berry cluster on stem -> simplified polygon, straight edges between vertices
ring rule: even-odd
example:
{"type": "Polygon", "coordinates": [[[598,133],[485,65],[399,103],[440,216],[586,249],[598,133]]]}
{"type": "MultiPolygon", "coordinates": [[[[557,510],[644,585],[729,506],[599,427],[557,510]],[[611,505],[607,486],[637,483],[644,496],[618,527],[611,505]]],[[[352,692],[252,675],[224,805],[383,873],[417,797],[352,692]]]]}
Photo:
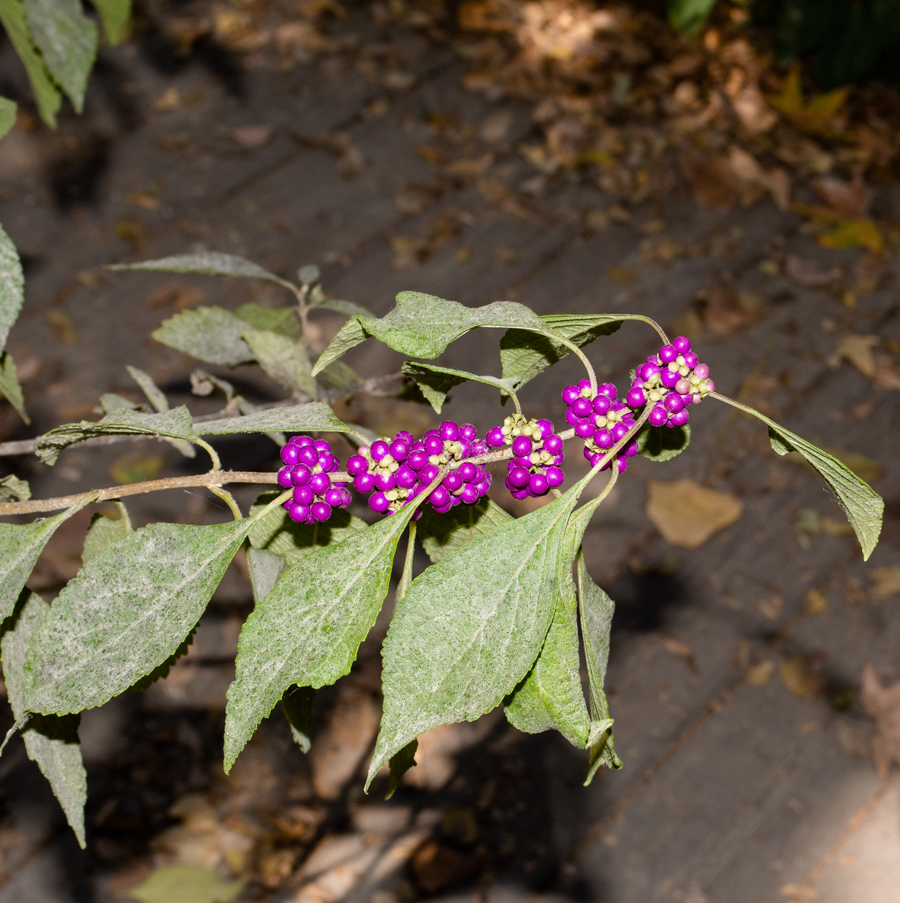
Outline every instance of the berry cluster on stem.
{"type": "Polygon", "coordinates": [[[519,413],[506,417],[502,426],[494,427],[486,433],[485,442],[490,447],[496,449],[508,447],[512,454],[505,483],[513,498],[540,497],[564,483],[565,475],[560,465],[564,462],[564,439],[554,432],[554,426],[550,420],[527,420],[519,413]]]}
{"type": "Polygon", "coordinates": [[[278,483],[286,489],[292,489],[292,497],[282,505],[294,522],[308,524],[323,523],[331,517],[334,508],[346,508],[352,499],[348,483],[333,480],[332,474],[336,474],[340,468],[339,460],[332,452],[329,442],[322,439],[314,441],[310,436],[293,436],[280,452],[284,465],[278,473],[278,483]]]}

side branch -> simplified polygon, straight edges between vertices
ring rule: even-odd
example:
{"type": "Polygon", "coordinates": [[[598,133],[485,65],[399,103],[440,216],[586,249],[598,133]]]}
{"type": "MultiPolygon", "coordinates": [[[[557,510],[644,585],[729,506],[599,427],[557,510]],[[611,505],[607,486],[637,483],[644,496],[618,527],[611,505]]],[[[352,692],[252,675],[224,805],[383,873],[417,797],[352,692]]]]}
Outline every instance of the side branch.
{"type": "Polygon", "coordinates": [[[62,497],[0,504],[0,516],[6,516],[64,510],[93,497],[93,501],[99,502],[116,500],[128,496],[170,489],[206,487],[216,487],[229,483],[277,484],[277,473],[269,472],[211,471],[205,474],[167,478],[90,491],[62,497]]]}

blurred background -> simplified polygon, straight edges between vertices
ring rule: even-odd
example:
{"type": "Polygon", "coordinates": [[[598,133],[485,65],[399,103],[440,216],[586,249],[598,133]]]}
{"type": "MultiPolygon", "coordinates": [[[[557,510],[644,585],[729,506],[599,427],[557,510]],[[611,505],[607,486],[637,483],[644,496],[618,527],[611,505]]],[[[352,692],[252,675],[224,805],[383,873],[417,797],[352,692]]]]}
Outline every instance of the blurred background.
{"type": "MultiPolygon", "coordinates": [[[[80,732],[88,771],[87,851],[81,852],[41,775],[14,738],[0,761],[0,901],[407,903],[418,900],[734,903],[785,900],[893,903],[900,885],[900,694],[900,503],[898,256],[900,245],[900,4],[895,0],[780,0],[609,4],[584,0],[383,0],[142,0],[117,46],[101,46],[80,116],[66,104],[54,130],[45,124],[10,41],[0,44],[0,93],[20,104],[15,129],[0,142],[0,219],[26,266],[26,305],[9,338],[33,424],[0,407],[0,442],[28,439],[64,422],[96,417],[103,392],[142,400],[126,364],[148,371],[173,402],[207,414],[219,403],[191,392],[195,361],[149,338],[164,318],[204,304],[282,306],[291,299],[270,284],[103,270],[104,265],[209,249],[242,255],[289,279],[301,265],[318,265],[325,294],[387,313],[398,290],[419,290],[475,306],[510,298],[544,313],[639,312],[690,338],[720,388],[843,459],[887,499],[881,544],[866,565],[838,506],[803,463],[774,456],[761,425],[709,400],[696,411],[691,449],[665,466],[635,459],[585,536],[588,569],[617,602],[607,683],[622,769],[582,787],[587,759],[559,736],[518,734],[497,710],[476,723],[439,728],[420,739],[418,763],[388,803],[384,778],[364,797],[362,783],[380,717],[380,655],[391,599],[351,674],[317,696],[311,753],[303,756],[276,710],[225,777],[220,763],[224,710],[239,630],[253,603],[241,560],[226,575],[188,653],[164,680],[83,715],[80,732]]],[[[72,448],[50,469],[28,455],[2,457],[42,498],[197,469],[165,444],[136,443],[72,448]]],[[[356,394],[338,412],[382,434],[436,424],[432,410],[381,392],[356,394]]],[[[87,512],[70,519],[48,545],[28,586],[50,600],[80,566],[87,512]]],[[[129,505],[134,521],[220,522],[230,515],[218,500],[201,490],[143,496],[129,505]]],[[[654,349],[654,334],[632,322],[588,348],[599,375],[626,388],[629,370],[654,349]]],[[[523,391],[526,415],[562,421],[561,388],[580,375],[568,359],[523,391]]],[[[460,387],[445,413],[486,430],[505,416],[485,387],[460,387]]],[[[278,449],[266,439],[217,442],[226,468],[275,471],[278,449]]],[[[447,350],[445,366],[499,373],[495,335],[477,333],[447,350]]],[[[257,404],[285,399],[285,391],[256,368],[207,368],[257,404]]],[[[364,377],[396,372],[402,358],[369,342],[346,359],[364,377]]],[[[308,333],[320,351],[344,321],[328,311],[317,314],[308,333]]],[[[567,472],[573,480],[585,469],[573,446],[567,472]]]]}

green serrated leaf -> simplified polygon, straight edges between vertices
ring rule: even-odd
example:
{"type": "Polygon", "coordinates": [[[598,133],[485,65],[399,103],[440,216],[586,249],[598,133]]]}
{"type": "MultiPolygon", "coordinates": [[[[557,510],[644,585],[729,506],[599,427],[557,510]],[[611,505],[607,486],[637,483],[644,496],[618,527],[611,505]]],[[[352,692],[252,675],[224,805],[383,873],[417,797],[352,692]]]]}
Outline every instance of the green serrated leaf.
{"type": "Polygon", "coordinates": [[[797,452],[815,469],[831,488],[854,530],[863,552],[864,561],[868,559],[877,544],[881,531],[884,507],[883,499],[866,483],[836,458],[756,411],[752,411],[753,415],[768,425],[771,445],[778,454],[784,455],[791,451],[797,452]]]}
{"type": "Polygon", "coordinates": [[[10,474],[0,479],[0,501],[6,502],[15,501],[26,501],[30,499],[32,495],[29,483],[14,475],[10,474]]]}
{"type": "Polygon", "coordinates": [[[294,285],[258,265],[239,256],[218,252],[202,252],[193,254],[177,255],[155,260],[129,264],[109,265],[108,269],[118,271],[129,270],[227,276],[232,277],[258,279],[274,282],[294,291],[294,285]]]}
{"type": "Polygon", "coordinates": [[[32,641],[26,668],[26,699],[30,710],[48,713],[64,714],[98,706],[130,687],[169,658],[178,649],[198,621],[220,580],[251,527],[250,519],[239,522],[205,526],[156,523],[138,530],[93,558],[60,593],[48,617],[32,641]]]}
{"type": "Polygon", "coordinates": [[[249,574],[255,603],[257,603],[271,591],[287,567],[287,560],[279,554],[263,549],[251,548],[247,551],[249,574]]]}
{"type": "Polygon", "coordinates": [[[81,0],[24,0],[24,7],[27,21],[33,40],[54,80],[69,98],[76,112],[81,113],[88,79],[96,58],[98,42],[97,26],[85,15],[81,0]]]}
{"type": "Polygon", "coordinates": [[[286,307],[272,308],[254,303],[247,303],[237,309],[236,314],[254,329],[272,332],[297,340],[302,334],[302,327],[297,315],[297,307],[286,307]]]}
{"type": "Polygon", "coordinates": [[[690,444],[691,432],[690,423],[680,427],[655,427],[648,424],[642,428],[637,437],[639,452],[649,460],[660,463],[670,460],[685,451],[690,444]]]}
{"type": "MultiPolygon", "coordinates": [[[[249,540],[253,549],[275,553],[291,565],[317,550],[342,541],[368,528],[366,522],[352,515],[345,509],[336,509],[326,523],[311,525],[293,522],[281,506],[274,508],[256,522],[249,533],[249,540]]],[[[280,490],[263,492],[249,512],[252,518],[280,494],[280,490]]]]}
{"type": "Polygon", "coordinates": [[[191,414],[185,406],[180,406],[164,413],[146,413],[135,410],[118,410],[107,415],[98,422],[83,421],[79,423],[62,425],[38,438],[36,455],[46,464],[53,465],[62,450],[80,441],[102,435],[147,435],[186,440],[194,438],[191,414]]]}
{"type": "Polygon", "coordinates": [[[123,410],[138,410],[141,406],[124,397],[114,393],[104,393],[100,396],[99,403],[99,408],[104,414],[108,414],[123,410]]]}
{"type": "Polygon", "coordinates": [[[421,574],[398,605],[383,648],[384,712],[366,787],[385,763],[416,737],[437,725],[478,718],[498,705],[522,680],[534,663],[543,644],[553,616],[559,554],[568,518],[587,480],[583,480],[561,498],[506,525],[495,528],[447,554],[421,574]]]}
{"type": "Polygon", "coordinates": [[[140,692],[146,690],[157,681],[167,677],[176,663],[187,654],[194,641],[197,625],[195,625],[174,652],[160,664],[129,687],[126,692],[140,692]]]}
{"type": "Polygon", "coordinates": [[[20,525],[0,524],[0,622],[11,614],[18,598],[42,550],[58,527],[66,520],[83,507],[83,503],[51,517],[20,525]]]}
{"type": "Polygon", "coordinates": [[[0,97],[0,139],[12,129],[15,124],[17,113],[17,104],[13,101],[4,97],[0,97]]]}
{"type": "Polygon", "coordinates": [[[30,34],[22,0],[0,0],[0,20],[15,50],[25,67],[42,118],[51,128],[56,128],[56,115],[61,105],[61,94],[54,83],[45,63],[35,46],[30,34]]]}
{"type": "Polygon", "coordinates": [[[120,41],[131,14],[131,0],[91,0],[101,19],[107,39],[111,45],[116,45],[120,41]]]}
{"type": "Polygon", "coordinates": [[[384,799],[390,800],[398,788],[404,774],[416,765],[415,757],[418,745],[418,739],[414,738],[390,759],[389,766],[389,785],[384,799]]]}
{"type": "Polygon", "coordinates": [[[455,386],[467,381],[473,381],[496,387],[503,393],[511,395],[515,394],[515,385],[513,381],[488,375],[477,375],[466,371],[413,362],[405,362],[401,368],[403,374],[414,380],[436,412],[440,414],[449,391],[455,386]]]}
{"type": "Polygon", "coordinates": [[[356,316],[345,325],[319,359],[313,371],[313,375],[370,335],[397,351],[414,357],[430,359],[438,357],[450,343],[475,328],[529,328],[541,332],[544,327],[539,317],[528,308],[515,302],[495,302],[479,308],[470,308],[455,302],[416,292],[403,292],[397,295],[395,308],[382,318],[356,316]]]}
{"type": "Polygon", "coordinates": [[[311,374],[311,366],[305,348],[297,341],[271,331],[255,330],[246,330],[242,335],[260,366],[266,374],[292,392],[300,391],[311,398],[317,398],[318,388],[311,374]]]}
{"type": "Polygon", "coordinates": [[[24,394],[17,378],[17,370],[12,355],[8,352],[4,352],[0,357],[0,393],[10,403],[24,423],[30,424],[30,419],[24,407],[24,394]]]}
{"type": "Polygon", "coordinates": [[[164,321],[151,335],[159,342],[205,362],[222,366],[234,366],[254,361],[253,353],[242,335],[247,328],[246,321],[227,310],[217,307],[200,307],[190,310],[183,311],[164,321]]]}
{"type": "Polygon", "coordinates": [[[24,274],[18,253],[12,241],[4,230],[0,226],[0,352],[5,348],[9,332],[19,315],[24,301],[24,274]]]}
{"type": "Polygon", "coordinates": [[[293,740],[300,748],[304,754],[308,753],[311,747],[312,710],[316,691],[309,687],[303,687],[295,685],[287,690],[281,700],[281,707],[290,727],[293,740]]]}
{"type": "Polygon", "coordinates": [[[99,554],[127,537],[134,530],[129,517],[123,505],[119,502],[120,517],[115,519],[101,512],[94,513],[85,537],[82,555],[82,563],[86,565],[99,554]]]}
{"type": "Polygon", "coordinates": [[[363,306],[354,302],[340,299],[323,299],[319,302],[309,304],[314,308],[321,308],[341,313],[351,317],[361,316],[362,317],[371,317],[373,316],[370,310],[363,306]]]}
{"type": "Polygon", "coordinates": [[[515,519],[491,499],[484,497],[473,505],[458,505],[445,514],[439,514],[430,506],[425,506],[421,517],[417,524],[417,537],[432,562],[436,563],[448,553],[457,549],[483,534],[515,519]]]}
{"type": "Polygon", "coordinates": [[[270,593],[260,601],[245,623],[239,640],[235,679],[227,693],[225,740],[225,770],[228,771],[262,720],[270,713],[287,688],[294,684],[316,688],[331,684],[349,671],[360,645],[375,622],[388,590],[392,563],[398,541],[415,508],[409,507],[338,543],[301,558],[287,570],[270,593]]]}
{"type": "Polygon", "coordinates": [[[169,406],[168,401],[164,393],[158,388],[150,375],[144,371],[129,365],[126,368],[129,374],[142,390],[152,406],[159,413],[163,413],[169,410],[169,406]]]}
{"type": "MultiPolygon", "coordinates": [[[[86,846],[85,837],[84,810],[87,793],[87,782],[78,735],[79,716],[31,715],[23,727],[22,735],[29,758],[36,763],[50,784],[82,849],[86,846]]],[[[30,640],[50,611],[49,607],[37,594],[25,592],[12,621],[6,623],[0,644],[7,695],[15,718],[20,719],[27,712],[23,692],[24,665],[30,640]]]]}
{"type": "MultiPolygon", "coordinates": [[[[519,329],[511,329],[500,339],[500,354],[503,376],[517,389],[571,353],[571,349],[554,338],[519,329]]],[[[583,347],[601,336],[612,334],[630,317],[624,315],[602,314],[598,315],[550,315],[539,317],[545,328],[568,339],[579,347],[583,347]]]]}
{"type": "Polygon", "coordinates": [[[354,427],[338,419],[328,405],[316,401],[306,404],[266,410],[239,417],[197,423],[194,427],[197,435],[222,435],[236,433],[259,432],[288,432],[293,433],[316,432],[330,432],[353,433],[354,427]]]}
{"type": "Polygon", "coordinates": [[[362,382],[361,378],[355,370],[342,361],[335,361],[323,370],[320,375],[328,384],[335,388],[342,389],[346,389],[359,386],[362,382]]]}

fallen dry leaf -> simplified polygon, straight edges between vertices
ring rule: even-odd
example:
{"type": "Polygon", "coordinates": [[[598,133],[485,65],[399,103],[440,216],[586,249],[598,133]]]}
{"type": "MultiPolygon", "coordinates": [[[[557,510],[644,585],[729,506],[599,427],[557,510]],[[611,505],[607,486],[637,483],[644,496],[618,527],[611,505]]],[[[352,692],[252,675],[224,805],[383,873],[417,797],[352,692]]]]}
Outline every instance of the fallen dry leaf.
{"type": "Polygon", "coordinates": [[[773,660],[767,659],[752,667],[745,673],[745,680],[747,684],[753,687],[761,687],[766,685],[769,681],[774,671],[775,666],[773,660]]]}
{"type": "Polygon", "coordinates": [[[869,207],[870,197],[865,185],[858,175],[853,181],[849,182],[833,176],[822,176],[812,181],[812,187],[819,195],[841,218],[856,219],[865,217],[869,207]]]}
{"type": "Polygon", "coordinates": [[[653,524],[670,544],[680,548],[693,549],[705,543],[712,535],[737,521],[743,512],[743,504],[732,494],[705,488],[689,478],[672,482],[648,481],[647,514],[653,524]]]}
{"type": "Polygon", "coordinates": [[[850,363],[865,376],[870,379],[874,378],[876,371],[874,353],[873,349],[879,345],[878,337],[871,335],[848,334],[842,338],[834,354],[835,359],[844,360],[850,363]]]}
{"type": "Polygon", "coordinates": [[[272,125],[252,125],[229,128],[220,128],[220,134],[242,147],[248,149],[259,149],[269,143],[275,133],[272,125]]]}
{"type": "Polygon", "coordinates": [[[605,270],[605,277],[615,284],[629,284],[634,282],[636,277],[633,271],[627,268],[609,267],[605,270]]]}
{"type": "Polygon", "coordinates": [[[673,637],[662,635],[663,644],[669,654],[674,657],[683,659],[688,665],[692,671],[697,672],[698,668],[693,651],[688,644],[673,637]]]}
{"type": "Polygon", "coordinates": [[[877,599],[882,599],[894,595],[900,595],[900,567],[880,567],[869,572],[869,576],[873,586],[873,596],[877,599]]]}
{"type": "Polygon", "coordinates": [[[728,157],[689,151],[685,151],[679,157],[679,170],[689,184],[695,200],[701,205],[711,209],[726,210],[734,206],[739,200],[740,181],[735,175],[728,157]]]}
{"type": "Polygon", "coordinates": [[[822,288],[832,284],[842,277],[841,269],[835,267],[826,269],[819,266],[816,262],[803,259],[795,255],[789,255],[785,262],[785,271],[787,275],[795,284],[809,288],[822,288]]]}
{"type": "Polygon", "coordinates": [[[872,746],[874,762],[879,775],[883,780],[887,778],[892,763],[900,764],[900,681],[889,687],[884,687],[871,664],[866,663],[862,674],[860,699],[864,709],[875,721],[875,735],[872,746]]]}
{"type": "Polygon", "coordinates": [[[821,675],[811,667],[809,660],[804,655],[794,655],[781,663],[781,675],[784,686],[795,696],[801,699],[812,699],[818,697],[824,690],[824,681],[821,675]]]}
{"type": "Polygon", "coordinates": [[[813,901],[819,898],[818,891],[807,885],[803,884],[787,883],[781,889],[781,895],[787,899],[801,901],[813,901]]]}
{"type": "Polygon", "coordinates": [[[828,604],[826,596],[821,590],[813,588],[808,591],[804,599],[803,612],[807,615],[817,615],[826,612],[828,608],[828,604]]]}
{"type": "Polygon", "coordinates": [[[746,294],[737,292],[732,286],[717,285],[707,291],[702,312],[703,325],[710,332],[719,335],[729,335],[757,321],[764,311],[760,306],[749,303],[751,299],[746,294]]]}

